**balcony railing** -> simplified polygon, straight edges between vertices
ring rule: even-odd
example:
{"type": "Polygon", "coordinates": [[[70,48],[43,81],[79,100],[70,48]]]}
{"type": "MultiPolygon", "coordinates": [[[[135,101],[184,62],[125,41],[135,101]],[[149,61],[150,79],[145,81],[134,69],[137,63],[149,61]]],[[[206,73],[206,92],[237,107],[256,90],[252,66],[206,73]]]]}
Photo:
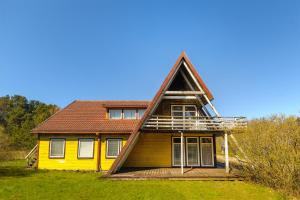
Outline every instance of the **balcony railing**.
{"type": "Polygon", "coordinates": [[[147,120],[143,126],[143,130],[189,130],[212,131],[219,131],[231,129],[239,129],[247,127],[247,123],[246,118],[242,117],[185,117],[187,118],[172,116],[153,115],[147,120]]]}

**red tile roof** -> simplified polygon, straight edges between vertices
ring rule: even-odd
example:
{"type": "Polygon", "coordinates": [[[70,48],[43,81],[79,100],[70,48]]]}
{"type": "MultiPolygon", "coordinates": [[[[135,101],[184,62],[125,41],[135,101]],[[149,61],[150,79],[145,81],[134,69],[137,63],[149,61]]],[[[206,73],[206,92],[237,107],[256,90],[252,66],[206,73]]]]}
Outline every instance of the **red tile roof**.
{"type": "Polygon", "coordinates": [[[34,129],[31,131],[34,133],[92,133],[98,132],[113,133],[131,133],[139,120],[115,120],[107,119],[106,114],[108,108],[147,108],[149,101],[74,101],[66,107],[53,115],[34,129]]]}

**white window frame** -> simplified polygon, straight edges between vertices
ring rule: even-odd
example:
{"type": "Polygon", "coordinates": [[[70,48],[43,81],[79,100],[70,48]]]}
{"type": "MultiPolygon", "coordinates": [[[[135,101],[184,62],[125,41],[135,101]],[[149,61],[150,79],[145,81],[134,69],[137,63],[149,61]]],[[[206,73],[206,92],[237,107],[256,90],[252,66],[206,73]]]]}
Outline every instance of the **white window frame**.
{"type": "MultiPolygon", "coordinates": [[[[176,144],[180,144],[181,146],[181,142],[179,143],[174,143],[174,139],[178,138],[179,139],[181,140],[181,137],[172,137],[172,166],[181,166],[181,164],[177,165],[176,163],[175,165],[174,152],[174,145],[176,144]]],[[[184,142],[183,147],[184,145],[183,152],[184,150],[183,155],[183,159],[184,163],[183,161],[183,166],[186,166],[185,151],[185,141],[183,138],[183,144],[184,142]]]]}
{"type": "Polygon", "coordinates": [[[200,137],[200,146],[201,160],[201,166],[208,167],[214,167],[215,163],[214,162],[214,144],[213,137],[200,137]],[[209,138],[211,139],[212,149],[211,147],[212,155],[212,165],[204,165],[203,163],[202,148],[202,138],[209,138]]]}
{"type": "MultiPolygon", "coordinates": [[[[184,119],[189,118],[185,116],[185,113],[188,112],[185,108],[189,106],[194,107],[195,109],[195,117],[199,116],[198,115],[198,113],[197,106],[192,104],[173,104],[175,105],[171,105],[171,109],[172,125],[172,129],[177,128],[181,128],[181,126],[184,130],[186,128],[184,124],[185,123],[180,124],[176,123],[174,125],[173,120],[174,119],[181,119],[181,117],[180,116],[176,116],[172,113],[178,112],[176,113],[181,112],[182,112],[182,119],[184,119]],[[177,106],[182,107],[182,111],[177,111],[172,108],[176,107],[177,106]]],[[[197,126],[197,119],[195,122],[195,126],[197,126]]]]}
{"type": "Polygon", "coordinates": [[[106,141],[106,158],[117,158],[117,157],[121,151],[123,143],[123,139],[121,138],[107,138],[106,141]],[[109,147],[108,142],[113,140],[117,140],[119,144],[118,151],[118,155],[116,156],[112,156],[108,155],[108,153],[109,147]]]}
{"type": "Polygon", "coordinates": [[[94,151],[95,139],[93,138],[79,138],[78,141],[78,150],[77,154],[78,158],[83,159],[93,159],[94,157],[94,151]],[[81,141],[92,141],[93,144],[92,145],[93,149],[92,147],[92,156],[86,157],[80,156],[80,153],[81,141]]]}
{"type": "Polygon", "coordinates": [[[123,117],[123,109],[109,109],[108,111],[109,115],[108,113],[109,117],[109,119],[116,120],[124,118],[123,117]],[[121,112],[121,114],[119,118],[112,118],[111,115],[110,111],[112,111],[113,110],[120,110],[121,112]]]}
{"type": "Polygon", "coordinates": [[[184,110],[186,110],[185,107],[190,106],[194,107],[195,109],[195,116],[198,116],[198,113],[197,106],[192,104],[188,105],[189,104],[175,104],[177,105],[173,104],[175,105],[171,105],[171,116],[175,116],[172,114],[175,112],[181,112],[183,113],[182,117],[184,118],[186,117],[185,114],[186,111],[184,110]],[[180,106],[182,107],[182,111],[177,111],[173,110],[173,106],[174,107],[176,106],[180,106]]]}
{"type": "Polygon", "coordinates": [[[199,153],[200,155],[199,146],[199,137],[186,137],[185,148],[186,148],[185,153],[186,151],[186,160],[187,166],[200,166],[200,160],[199,155],[200,157],[199,153]],[[198,153],[197,160],[197,164],[191,165],[189,165],[188,160],[188,144],[197,144],[197,155],[198,153]],[[193,138],[197,139],[197,142],[195,143],[188,143],[188,138],[193,138]]]}
{"type": "Polygon", "coordinates": [[[123,109],[122,114],[123,112],[123,118],[126,119],[137,119],[137,109],[127,109],[123,109]],[[125,112],[126,110],[129,111],[134,111],[134,113],[135,113],[133,118],[125,118],[125,112]]]}
{"type": "Polygon", "coordinates": [[[66,139],[64,138],[50,138],[49,151],[49,158],[65,158],[65,153],[66,139]],[[54,141],[63,141],[63,155],[61,156],[55,156],[51,155],[52,142],[54,141]]]}

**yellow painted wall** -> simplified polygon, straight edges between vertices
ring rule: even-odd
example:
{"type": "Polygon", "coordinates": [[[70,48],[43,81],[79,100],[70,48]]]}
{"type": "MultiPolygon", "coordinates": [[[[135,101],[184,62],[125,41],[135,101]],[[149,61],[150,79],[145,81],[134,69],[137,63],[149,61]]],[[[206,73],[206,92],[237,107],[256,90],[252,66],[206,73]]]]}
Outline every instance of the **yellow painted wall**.
{"type": "Polygon", "coordinates": [[[41,169],[53,169],[76,170],[96,170],[97,160],[97,140],[95,135],[88,135],[90,136],[84,135],[85,136],[69,135],[50,136],[44,135],[46,136],[40,136],[39,151],[39,155],[38,168],[41,169]],[[94,147],[94,158],[92,159],[83,159],[77,158],[78,148],[78,138],[95,138],[94,147]],[[49,158],[49,144],[50,138],[64,138],[66,139],[65,148],[65,158],[49,158]]]}
{"type": "MultiPolygon", "coordinates": [[[[39,156],[38,169],[50,169],[73,170],[96,170],[97,160],[97,152],[98,148],[97,137],[94,135],[66,135],[52,136],[44,135],[40,136],[39,151],[39,156]],[[77,158],[78,148],[78,138],[95,138],[94,147],[94,159],[83,159],[77,158]],[[49,158],[49,144],[50,138],[66,138],[65,154],[65,158],[49,158]]],[[[178,134],[156,133],[142,133],[139,138],[135,146],[124,164],[124,167],[171,167],[172,154],[171,151],[171,138],[181,136],[178,134]]],[[[122,138],[122,145],[125,145],[129,136],[130,135],[101,135],[101,151],[100,168],[105,171],[110,169],[111,166],[115,160],[115,158],[106,158],[106,139],[111,138],[122,138]]],[[[211,134],[185,134],[185,136],[211,136],[211,134]]]]}
{"type": "MultiPolygon", "coordinates": [[[[154,133],[142,133],[139,138],[135,146],[125,162],[124,167],[172,167],[172,146],[171,148],[172,143],[171,138],[180,136],[180,134],[155,133],[154,133]]],[[[211,136],[211,134],[184,134],[184,136],[211,136]]]]}
{"type": "Polygon", "coordinates": [[[100,167],[101,165],[101,170],[105,170],[103,171],[109,170],[111,166],[115,160],[115,158],[106,158],[106,139],[115,138],[122,138],[122,145],[124,146],[126,143],[129,136],[127,135],[101,135],[101,162],[100,167]]]}

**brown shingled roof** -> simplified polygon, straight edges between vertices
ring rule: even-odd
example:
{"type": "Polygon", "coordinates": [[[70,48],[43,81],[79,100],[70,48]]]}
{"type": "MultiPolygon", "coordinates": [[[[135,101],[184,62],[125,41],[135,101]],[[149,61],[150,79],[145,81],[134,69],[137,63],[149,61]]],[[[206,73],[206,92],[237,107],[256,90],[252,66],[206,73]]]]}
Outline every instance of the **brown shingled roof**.
{"type": "Polygon", "coordinates": [[[147,108],[149,101],[74,101],[66,107],[56,113],[39,125],[39,126],[32,130],[33,133],[93,133],[97,132],[118,133],[131,133],[139,120],[109,120],[106,116],[107,108],[113,107],[132,108],[147,108]]]}

